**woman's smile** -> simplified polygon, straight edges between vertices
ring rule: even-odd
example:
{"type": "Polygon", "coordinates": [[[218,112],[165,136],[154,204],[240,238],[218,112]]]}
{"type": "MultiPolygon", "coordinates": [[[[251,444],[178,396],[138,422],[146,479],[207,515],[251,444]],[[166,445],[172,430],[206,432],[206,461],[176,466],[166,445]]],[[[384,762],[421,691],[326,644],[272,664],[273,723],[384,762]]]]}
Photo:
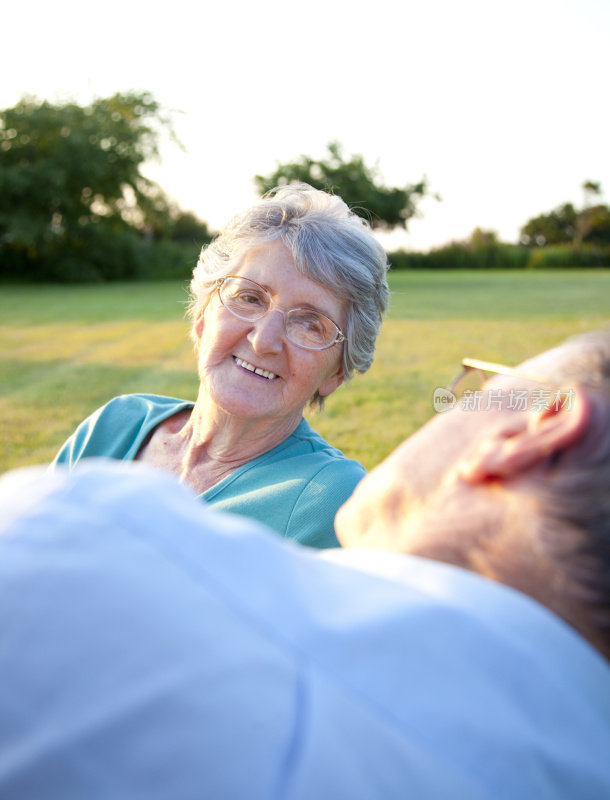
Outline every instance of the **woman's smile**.
{"type": "Polygon", "coordinates": [[[233,356],[235,363],[240,367],[258,376],[260,376],[269,381],[275,380],[279,377],[274,373],[256,366],[249,362],[235,356],[233,356]]]}

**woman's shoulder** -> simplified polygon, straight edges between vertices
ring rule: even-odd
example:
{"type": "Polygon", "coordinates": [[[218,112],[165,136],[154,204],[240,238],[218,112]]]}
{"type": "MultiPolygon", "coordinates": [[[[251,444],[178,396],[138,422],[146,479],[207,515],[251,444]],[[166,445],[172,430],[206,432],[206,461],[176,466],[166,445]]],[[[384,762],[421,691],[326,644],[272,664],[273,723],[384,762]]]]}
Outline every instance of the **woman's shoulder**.
{"type": "Polygon", "coordinates": [[[270,476],[277,476],[274,480],[281,478],[283,482],[302,487],[298,490],[303,492],[303,487],[309,484],[330,495],[336,494],[340,497],[346,497],[366,474],[364,467],[357,461],[348,457],[313,430],[306,420],[302,420],[294,432],[279,445],[246,466],[245,470],[250,480],[272,481],[270,476]]]}
{"type": "Polygon", "coordinates": [[[94,412],[80,423],[74,432],[64,444],[55,459],[55,463],[66,462],[72,464],[84,457],[103,456],[124,459],[132,458],[144,437],[162,421],[182,409],[193,405],[192,402],[170,397],[148,394],[124,394],[113,398],[94,412]]]}
{"type": "Polygon", "coordinates": [[[291,436],[286,441],[288,451],[292,449],[303,453],[310,453],[329,466],[333,464],[340,465],[342,470],[347,468],[361,476],[365,475],[365,469],[359,462],[346,456],[342,451],[332,445],[313,429],[307,420],[303,419],[291,436]]]}
{"type": "Polygon", "coordinates": [[[77,430],[85,429],[89,431],[101,427],[113,426],[117,424],[126,426],[145,424],[150,420],[156,424],[168,416],[191,404],[187,401],[172,397],[149,394],[124,394],[116,396],[100,407],[80,423],[77,430]]]}

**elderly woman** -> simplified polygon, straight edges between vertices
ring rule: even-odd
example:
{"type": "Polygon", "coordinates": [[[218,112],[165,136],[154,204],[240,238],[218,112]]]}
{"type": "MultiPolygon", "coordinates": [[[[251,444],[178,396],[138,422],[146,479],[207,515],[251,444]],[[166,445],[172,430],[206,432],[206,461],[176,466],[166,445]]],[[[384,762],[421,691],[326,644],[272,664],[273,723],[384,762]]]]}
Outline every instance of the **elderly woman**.
{"type": "Polygon", "coordinates": [[[302,415],[307,403],[318,405],[354,373],[369,369],[383,312],[387,307],[386,255],[363,220],[350,211],[341,199],[301,184],[277,189],[236,217],[202,253],[192,276],[190,313],[201,384],[196,402],[149,395],[118,396],[82,423],[62,447],[54,462],[73,465],[82,458],[96,456],[143,461],[175,473],[207,501],[217,507],[261,520],[284,536],[315,547],[337,546],[333,522],[336,510],[346,500],[364,474],[364,468],[335,449],[314,432],[302,415]]]}

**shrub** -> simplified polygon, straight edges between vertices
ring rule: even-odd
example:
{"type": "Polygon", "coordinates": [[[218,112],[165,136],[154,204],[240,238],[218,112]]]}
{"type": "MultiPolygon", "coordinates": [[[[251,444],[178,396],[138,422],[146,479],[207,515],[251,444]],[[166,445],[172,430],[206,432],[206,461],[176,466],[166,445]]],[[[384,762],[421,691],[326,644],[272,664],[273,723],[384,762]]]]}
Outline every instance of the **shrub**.
{"type": "Polygon", "coordinates": [[[530,248],[520,245],[493,243],[486,246],[474,246],[470,243],[452,243],[443,247],[434,249],[427,253],[397,251],[389,254],[389,260],[394,270],[417,269],[527,269],[544,269],[580,267],[610,267],[610,247],[600,247],[585,245],[577,249],[570,246],[561,246],[530,248]]]}
{"type": "Polygon", "coordinates": [[[610,267],[610,247],[585,246],[577,249],[570,246],[541,247],[530,250],[528,267],[532,269],[543,269],[585,267],[610,267]]]}
{"type": "Polygon", "coordinates": [[[523,268],[527,266],[529,253],[525,247],[498,243],[478,247],[463,243],[452,243],[443,247],[434,249],[427,253],[421,253],[398,251],[389,254],[389,260],[393,269],[399,270],[406,269],[458,269],[523,268]]]}
{"type": "Polygon", "coordinates": [[[105,226],[90,225],[83,228],[80,237],[47,242],[45,247],[16,247],[0,241],[0,281],[25,282],[84,283],[107,281],[134,280],[188,280],[198,257],[200,246],[163,239],[159,241],[149,240],[130,230],[110,230],[105,226]]]}
{"type": "Polygon", "coordinates": [[[145,268],[140,277],[150,280],[189,280],[198,257],[202,245],[180,243],[175,241],[163,240],[150,244],[146,249],[146,261],[145,268]]]}

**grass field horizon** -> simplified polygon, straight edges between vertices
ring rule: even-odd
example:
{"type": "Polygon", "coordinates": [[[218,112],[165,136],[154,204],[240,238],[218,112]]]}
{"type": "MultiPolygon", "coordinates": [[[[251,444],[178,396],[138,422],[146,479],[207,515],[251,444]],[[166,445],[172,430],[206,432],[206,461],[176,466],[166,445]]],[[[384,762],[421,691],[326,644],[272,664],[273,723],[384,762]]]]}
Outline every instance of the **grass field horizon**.
{"type": "MultiPolygon", "coordinates": [[[[328,398],[325,413],[306,413],[315,428],[330,442],[369,469],[432,415],[432,393],[437,386],[447,385],[465,355],[514,364],[583,330],[610,326],[610,270],[582,270],[540,271],[414,271],[390,273],[391,305],[379,339],[373,367],[328,398]]],[[[0,286],[0,471],[26,465],[48,463],[77,424],[113,396],[133,392],[156,393],[195,399],[197,388],[194,356],[184,312],[188,296],[185,282],[47,286],[0,286]]]]}

